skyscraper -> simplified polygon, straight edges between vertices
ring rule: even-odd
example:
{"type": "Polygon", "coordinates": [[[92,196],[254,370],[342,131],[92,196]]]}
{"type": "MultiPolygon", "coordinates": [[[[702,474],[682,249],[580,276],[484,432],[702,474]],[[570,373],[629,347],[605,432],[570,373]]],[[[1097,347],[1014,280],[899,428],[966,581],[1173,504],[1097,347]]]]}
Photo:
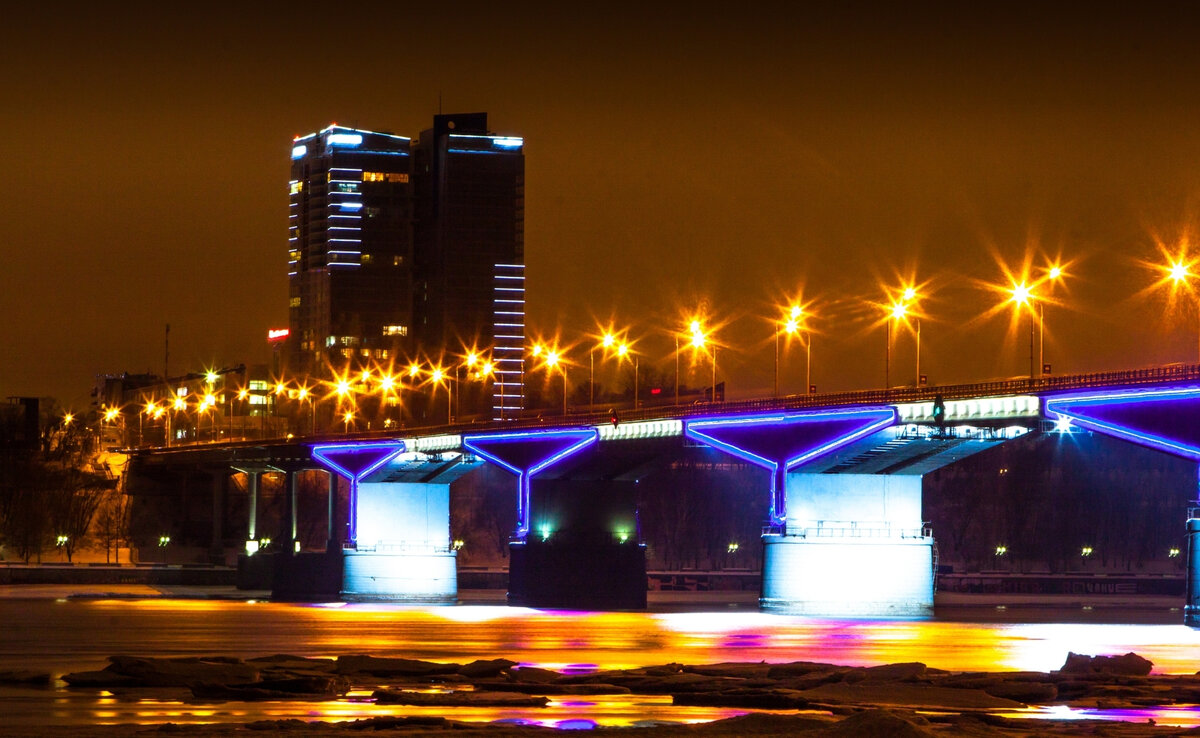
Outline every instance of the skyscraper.
{"type": "Polygon", "coordinates": [[[413,252],[410,139],[403,137],[334,125],[316,133],[297,138],[293,141],[289,209],[289,352],[292,371],[323,374],[327,366],[364,365],[371,361],[387,361],[410,351],[413,319],[412,285],[413,252]]]}
{"type": "Polygon", "coordinates": [[[451,371],[461,414],[510,417],[523,406],[524,274],[523,230],[524,184],[523,139],[489,133],[486,112],[435,116],[434,123],[415,143],[404,137],[334,125],[293,141],[289,223],[289,363],[292,371],[316,374],[381,365],[397,366],[413,361],[457,369],[468,349],[492,358],[494,373],[488,385],[468,381],[472,372],[451,371]]]}
{"type": "Polygon", "coordinates": [[[415,242],[414,269],[418,343],[426,353],[443,346],[448,352],[474,347],[490,351],[494,366],[491,408],[494,418],[510,416],[523,406],[523,356],[525,331],[524,208],[524,159],[522,138],[493,135],[488,130],[486,113],[435,115],[433,128],[423,131],[414,147],[415,242]]]}

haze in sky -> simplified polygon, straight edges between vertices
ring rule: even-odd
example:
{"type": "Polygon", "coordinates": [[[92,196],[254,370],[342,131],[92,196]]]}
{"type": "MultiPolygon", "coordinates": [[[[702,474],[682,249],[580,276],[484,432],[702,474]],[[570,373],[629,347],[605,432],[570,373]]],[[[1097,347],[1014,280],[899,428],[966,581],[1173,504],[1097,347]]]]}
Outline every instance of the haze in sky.
{"type": "MultiPolygon", "coordinates": [[[[994,3],[990,5],[802,7],[774,15],[729,3],[650,11],[633,4],[529,6],[466,3],[447,8],[365,3],[276,11],[123,5],[69,13],[42,5],[10,10],[0,31],[0,151],[6,175],[0,275],[0,395],[52,395],[78,410],[98,373],[162,372],[164,324],[171,323],[171,373],[268,360],[267,329],[286,325],[287,184],[291,138],[334,122],[416,137],[437,112],[486,111],[496,132],[525,137],[529,333],[578,342],[574,358],[586,371],[587,333],[611,319],[637,340],[643,362],[670,371],[674,332],[694,309],[719,328],[719,371],[734,398],[770,393],[773,384],[775,322],[790,301],[802,299],[811,311],[813,380],[822,391],[877,387],[884,383],[886,291],[918,284],[922,370],[936,384],[1028,374],[1029,314],[990,310],[1008,296],[985,286],[1041,276],[1056,259],[1066,267],[1063,282],[1034,289],[1044,307],[1046,358],[1057,374],[1198,360],[1200,327],[1195,294],[1154,289],[1167,255],[1200,255],[1200,48],[1192,3],[1101,4],[994,3]]],[[[914,321],[893,333],[891,384],[915,381],[914,321]]],[[[781,355],[784,392],[804,390],[804,348],[794,340],[781,355]]],[[[703,360],[691,380],[707,383],[703,360]]]]}

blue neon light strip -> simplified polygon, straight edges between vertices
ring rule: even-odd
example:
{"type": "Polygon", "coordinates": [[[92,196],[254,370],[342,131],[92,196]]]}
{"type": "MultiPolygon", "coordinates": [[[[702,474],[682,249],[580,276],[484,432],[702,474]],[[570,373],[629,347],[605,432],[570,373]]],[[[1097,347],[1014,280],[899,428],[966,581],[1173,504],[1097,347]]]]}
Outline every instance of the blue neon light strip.
{"type": "Polygon", "coordinates": [[[1131,442],[1195,460],[1200,460],[1200,447],[1156,434],[1137,430],[1114,422],[1101,420],[1070,411],[1070,407],[1081,406],[1109,407],[1113,406],[1200,399],[1200,387],[1146,391],[1131,390],[1079,395],[1064,395],[1043,398],[1043,413],[1048,419],[1057,421],[1062,417],[1083,428],[1120,438],[1131,442]]]}
{"type": "Polygon", "coordinates": [[[400,441],[381,443],[351,443],[311,446],[311,455],[321,463],[349,480],[350,485],[347,521],[348,529],[348,540],[352,546],[357,540],[357,507],[359,482],[405,451],[405,443],[400,441]],[[346,451],[360,451],[377,449],[391,452],[383,455],[377,460],[355,474],[328,456],[329,452],[346,451]]]}
{"type": "Polygon", "coordinates": [[[545,431],[516,432],[462,437],[463,446],[479,456],[517,475],[518,481],[517,537],[524,539],[529,531],[530,481],[533,476],[566,458],[596,443],[599,438],[599,431],[594,428],[545,431]],[[479,442],[496,441],[551,440],[556,438],[576,438],[576,442],[536,462],[524,471],[480,447],[479,442]]]}
{"type": "Polygon", "coordinates": [[[684,436],[703,442],[737,457],[765,468],[771,472],[769,518],[773,524],[781,526],[786,523],[786,474],[789,469],[829,453],[894,424],[897,418],[896,409],[889,406],[837,411],[699,419],[684,422],[684,436]],[[857,430],[836,437],[822,445],[807,449],[793,456],[782,459],[770,459],[745,448],[721,440],[702,430],[734,426],[763,427],[796,425],[813,422],[844,420],[858,418],[867,423],[857,430]],[[866,422],[874,416],[874,421],[866,422]]]}

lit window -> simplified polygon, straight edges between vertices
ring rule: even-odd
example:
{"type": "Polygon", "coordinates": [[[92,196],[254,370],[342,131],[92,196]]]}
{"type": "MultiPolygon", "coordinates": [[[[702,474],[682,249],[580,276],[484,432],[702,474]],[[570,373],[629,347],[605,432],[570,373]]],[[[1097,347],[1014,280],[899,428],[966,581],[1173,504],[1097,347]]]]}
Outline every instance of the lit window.
{"type": "Polygon", "coordinates": [[[403,265],[404,261],[404,257],[399,255],[395,255],[392,262],[394,266],[399,266],[403,265]]]}
{"type": "Polygon", "coordinates": [[[249,384],[249,389],[252,391],[260,391],[268,389],[268,382],[261,380],[251,380],[249,384]]]}
{"type": "Polygon", "coordinates": [[[303,182],[299,181],[291,181],[289,189],[290,189],[290,194],[296,194],[300,193],[303,189],[303,182]]]}
{"type": "Polygon", "coordinates": [[[342,336],[338,341],[341,345],[346,346],[353,346],[359,344],[359,338],[356,336],[342,336]]]}
{"type": "Polygon", "coordinates": [[[368,264],[372,263],[372,255],[369,253],[362,253],[360,258],[362,264],[368,264]]]}
{"type": "Polygon", "coordinates": [[[384,181],[384,174],[380,172],[368,172],[364,171],[362,174],[362,182],[379,182],[384,181]]]}
{"type": "Polygon", "coordinates": [[[356,183],[339,182],[334,184],[333,190],[336,192],[340,192],[351,193],[359,191],[359,185],[356,183]]]}
{"type": "Polygon", "coordinates": [[[371,357],[370,356],[370,350],[365,348],[360,351],[362,357],[367,358],[371,357]]]}
{"type": "Polygon", "coordinates": [[[301,297],[297,296],[295,297],[291,297],[289,301],[289,306],[294,308],[296,307],[300,307],[301,303],[301,297]]]}
{"type": "Polygon", "coordinates": [[[394,183],[409,183],[409,175],[406,173],[386,173],[386,181],[394,183]]]}
{"type": "Polygon", "coordinates": [[[353,355],[353,349],[347,348],[341,350],[341,354],[346,358],[351,358],[353,355]]]}
{"type": "Polygon", "coordinates": [[[385,325],[383,328],[383,335],[388,336],[408,336],[408,327],[404,325],[385,325]]]}
{"type": "Polygon", "coordinates": [[[326,341],[326,346],[331,347],[337,344],[337,337],[333,336],[327,336],[326,341]]]}

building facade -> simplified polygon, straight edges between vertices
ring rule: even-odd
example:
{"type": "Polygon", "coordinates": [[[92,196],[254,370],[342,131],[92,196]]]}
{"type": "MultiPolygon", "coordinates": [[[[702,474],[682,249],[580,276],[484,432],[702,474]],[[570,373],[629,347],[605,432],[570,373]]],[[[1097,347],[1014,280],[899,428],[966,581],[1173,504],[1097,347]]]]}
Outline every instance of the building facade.
{"type": "MultiPolygon", "coordinates": [[[[457,386],[447,416],[513,416],[523,405],[524,283],[524,159],[522,138],[490,134],[485,113],[434,116],[434,124],[415,141],[396,135],[335,125],[293,141],[289,202],[289,303],[288,372],[312,376],[411,365],[440,366],[457,386]],[[466,367],[463,358],[474,353],[480,364],[466,367]],[[483,377],[479,369],[490,360],[493,374],[483,377]]],[[[435,421],[439,417],[422,407],[421,414],[435,421]]],[[[421,396],[413,394],[409,403],[418,407],[421,396]]]]}

